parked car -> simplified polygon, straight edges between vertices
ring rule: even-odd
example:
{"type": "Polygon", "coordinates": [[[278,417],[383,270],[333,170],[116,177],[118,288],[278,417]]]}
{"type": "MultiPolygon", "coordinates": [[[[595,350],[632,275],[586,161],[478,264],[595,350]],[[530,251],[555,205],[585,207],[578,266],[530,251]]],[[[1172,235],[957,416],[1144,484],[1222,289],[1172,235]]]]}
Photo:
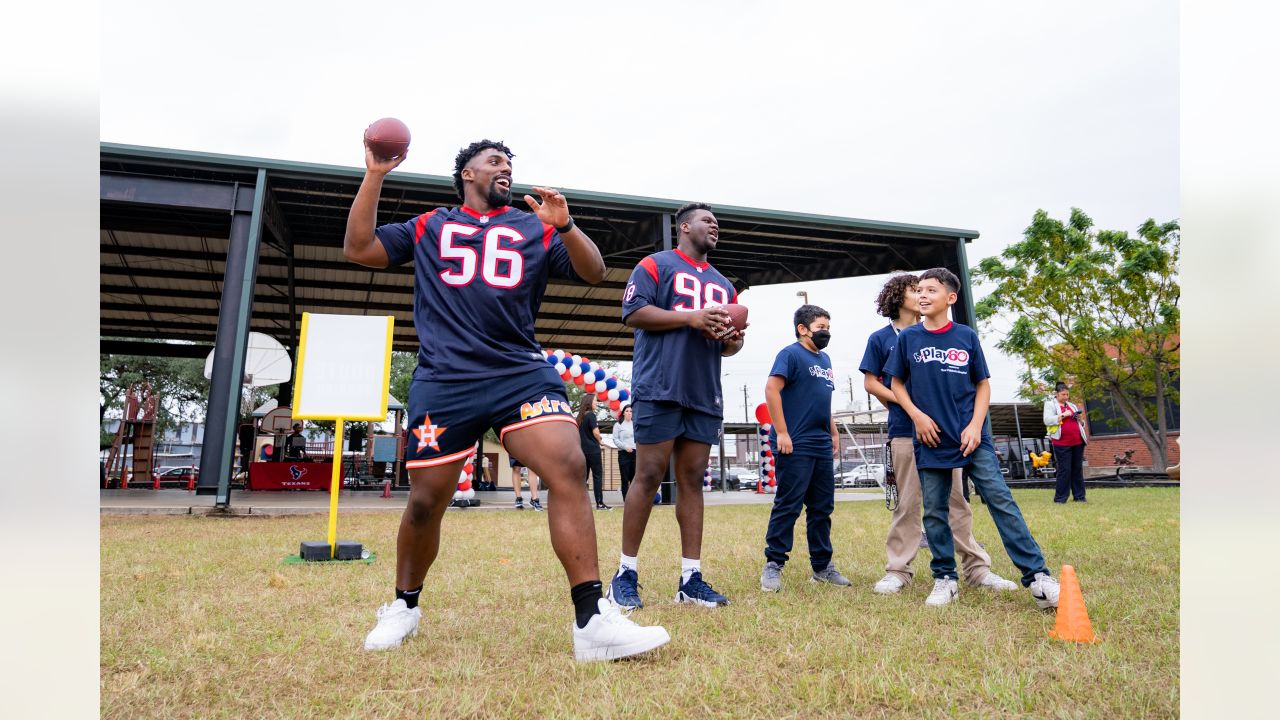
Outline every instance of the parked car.
{"type": "Polygon", "coordinates": [[[869,463],[861,466],[855,470],[854,479],[855,487],[861,486],[865,487],[878,486],[883,484],[886,472],[884,464],[869,463]]]}
{"type": "Polygon", "coordinates": [[[153,479],[158,480],[161,488],[168,486],[186,489],[191,481],[198,479],[199,467],[194,465],[187,466],[174,466],[157,468],[153,473],[153,479]]]}
{"type": "Polygon", "coordinates": [[[757,489],[760,478],[759,474],[753,471],[741,467],[729,469],[729,476],[732,482],[736,482],[738,490],[748,489],[753,490],[757,489]]]}
{"type": "Polygon", "coordinates": [[[840,488],[851,488],[856,487],[856,479],[859,474],[858,467],[841,472],[837,471],[835,475],[835,487],[840,488]]]}
{"type": "Polygon", "coordinates": [[[840,488],[870,488],[882,485],[885,478],[885,468],[883,464],[859,464],[851,468],[847,462],[843,464],[846,469],[842,473],[837,466],[835,477],[835,487],[840,488]]]}

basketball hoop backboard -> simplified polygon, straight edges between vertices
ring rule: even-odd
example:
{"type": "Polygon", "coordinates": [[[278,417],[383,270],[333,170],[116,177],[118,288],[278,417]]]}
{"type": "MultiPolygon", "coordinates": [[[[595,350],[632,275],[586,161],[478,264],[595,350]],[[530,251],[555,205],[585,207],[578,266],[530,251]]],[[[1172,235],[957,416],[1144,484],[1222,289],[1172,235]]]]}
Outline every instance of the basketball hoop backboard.
{"type": "Polygon", "coordinates": [[[263,431],[276,433],[283,432],[290,432],[292,425],[292,411],[291,407],[274,407],[262,418],[261,425],[263,431]]]}

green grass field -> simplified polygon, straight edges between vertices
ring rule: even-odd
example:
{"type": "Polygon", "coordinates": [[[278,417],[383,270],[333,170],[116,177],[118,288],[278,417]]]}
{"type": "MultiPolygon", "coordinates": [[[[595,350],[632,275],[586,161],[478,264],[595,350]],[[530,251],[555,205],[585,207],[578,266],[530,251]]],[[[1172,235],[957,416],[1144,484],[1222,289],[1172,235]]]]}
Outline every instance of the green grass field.
{"type": "MultiPolygon", "coordinates": [[[[550,548],[544,513],[449,511],[441,555],[427,579],[419,635],[397,651],[372,655],[360,649],[377,607],[391,597],[396,513],[340,516],[339,537],[357,539],[380,556],[374,564],[282,565],[304,539],[324,539],[324,516],[274,518],[104,517],[101,522],[101,708],[104,718],[328,718],[617,717],[1039,717],[1155,718],[1179,714],[1179,493],[1170,489],[1093,490],[1087,504],[1052,505],[1050,489],[1014,492],[1055,574],[1063,563],[1076,565],[1099,644],[1084,646],[1050,640],[1054,614],[1037,610],[1026,590],[1000,595],[964,588],[957,603],[937,610],[922,604],[931,586],[927,549],[916,559],[917,582],[898,596],[878,597],[870,587],[882,574],[888,513],[880,502],[839,503],[832,522],[837,564],[855,584],[845,589],[809,584],[802,520],[780,595],[760,593],[758,582],[768,506],[708,507],[703,555],[704,574],[734,604],[715,610],[673,605],[680,558],[672,509],[656,508],[639,560],[645,607],[633,616],[640,623],[665,625],[673,642],[642,660],[581,665],[572,661],[568,589],[550,548]]],[[[616,569],[622,512],[596,513],[603,573],[616,569]]],[[[983,505],[975,505],[975,534],[991,553],[996,572],[1017,579],[983,505]]]]}

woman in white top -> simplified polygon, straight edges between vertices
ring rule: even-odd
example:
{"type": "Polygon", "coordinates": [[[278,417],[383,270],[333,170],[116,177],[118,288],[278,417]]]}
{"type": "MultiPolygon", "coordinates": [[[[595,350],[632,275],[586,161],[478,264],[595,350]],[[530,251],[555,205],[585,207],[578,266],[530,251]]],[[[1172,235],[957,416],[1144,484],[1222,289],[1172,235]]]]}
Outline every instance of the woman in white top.
{"type": "Polygon", "coordinates": [[[1069,400],[1069,389],[1065,383],[1057,382],[1055,388],[1055,395],[1045,401],[1043,413],[1055,459],[1056,479],[1054,503],[1066,503],[1069,491],[1075,502],[1087,502],[1082,465],[1087,436],[1083,410],[1069,400]]]}
{"type": "Polygon", "coordinates": [[[629,404],[622,406],[620,418],[613,428],[612,436],[614,444],[618,451],[618,461],[621,480],[621,492],[624,498],[635,473],[635,456],[636,446],[634,438],[632,419],[632,409],[629,404]]]}

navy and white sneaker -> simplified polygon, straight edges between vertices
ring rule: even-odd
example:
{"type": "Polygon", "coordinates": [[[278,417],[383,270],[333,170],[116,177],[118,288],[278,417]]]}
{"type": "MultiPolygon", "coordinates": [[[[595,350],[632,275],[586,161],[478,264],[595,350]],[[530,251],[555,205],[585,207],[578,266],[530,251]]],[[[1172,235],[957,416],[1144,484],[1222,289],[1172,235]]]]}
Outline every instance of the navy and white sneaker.
{"type": "Polygon", "coordinates": [[[637,571],[626,568],[614,577],[609,587],[608,595],[610,600],[619,607],[626,610],[632,610],[644,607],[638,592],[639,587],[637,571]]]}
{"type": "Polygon", "coordinates": [[[728,598],[717,592],[707,583],[703,579],[700,571],[694,571],[688,581],[682,582],[679,586],[675,601],[679,603],[691,603],[706,607],[716,607],[730,604],[728,598]]]}

